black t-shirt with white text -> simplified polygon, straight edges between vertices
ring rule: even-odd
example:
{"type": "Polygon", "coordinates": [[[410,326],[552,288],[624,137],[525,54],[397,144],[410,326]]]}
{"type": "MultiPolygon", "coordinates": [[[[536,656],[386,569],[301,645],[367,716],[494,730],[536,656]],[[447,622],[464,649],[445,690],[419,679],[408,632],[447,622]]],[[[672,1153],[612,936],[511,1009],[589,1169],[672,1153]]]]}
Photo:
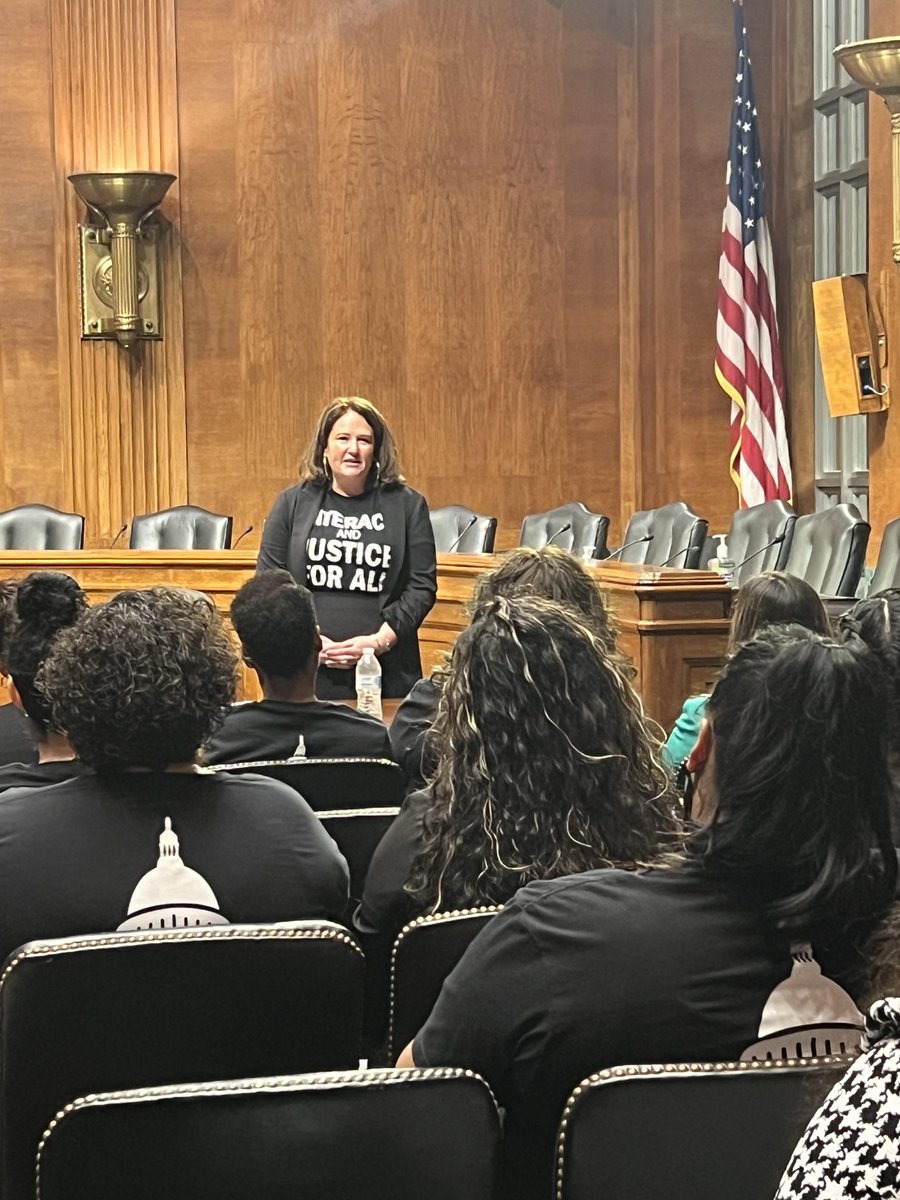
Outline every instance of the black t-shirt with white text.
{"type": "Polygon", "coordinates": [[[384,515],[381,510],[379,493],[375,489],[355,497],[344,497],[330,491],[326,494],[306,544],[307,570],[307,585],[313,594],[318,624],[323,634],[336,641],[359,635],[377,632],[382,623],[382,589],[393,551],[386,536],[384,515]]]}

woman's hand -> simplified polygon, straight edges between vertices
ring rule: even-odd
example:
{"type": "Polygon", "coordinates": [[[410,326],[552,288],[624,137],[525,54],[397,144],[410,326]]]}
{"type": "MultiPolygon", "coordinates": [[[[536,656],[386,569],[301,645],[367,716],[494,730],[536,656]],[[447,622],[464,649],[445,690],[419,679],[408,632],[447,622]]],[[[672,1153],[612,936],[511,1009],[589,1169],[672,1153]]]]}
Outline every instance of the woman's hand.
{"type": "Polygon", "coordinates": [[[319,658],[320,665],[342,669],[354,668],[366,648],[372,647],[377,655],[384,653],[396,644],[396,634],[385,622],[376,634],[359,635],[338,643],[322,635],[323,648],[319,658]]]}
{"type": "Polygon", "coordinates": [[[320,655],[320,665],[341,669],[353,669],[366,648],[370,647],[377,650],[375,635],[360,635],[341,642],[334,642],[330,641],[325,645],[326,639],[323,638],[323,649],[320,655]]]}

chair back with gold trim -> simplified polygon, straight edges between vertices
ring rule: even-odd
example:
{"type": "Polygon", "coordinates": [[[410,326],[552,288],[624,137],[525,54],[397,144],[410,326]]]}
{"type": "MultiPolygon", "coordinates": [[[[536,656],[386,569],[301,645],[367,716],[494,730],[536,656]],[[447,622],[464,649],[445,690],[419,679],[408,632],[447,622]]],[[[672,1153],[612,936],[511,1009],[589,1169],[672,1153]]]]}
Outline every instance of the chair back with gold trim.
{"type": "Polygon", "coordinates": [[[557,1147],[557,1200],[625,1200],[634,1196],[651,1200],[696,1200],[707,1197],[731,1200],[772,1200],[794,1147],[823,1099],[853,1060],[848,1056],[782,1062],[698,1063],[616,1067],[585,1079],[570,1097],[563,1116],[557,1147]]]}
{"type": "Polygon", "coordinates": [[[39,1200],[191,1200],[211,1196],[219,1200],[298,1200],[299,1196],[359,1200],[493,1200],[500,1136],[498,1108],[485,1082],[472,1072],[450,1068],[429,1070],[375,1070],[234,1081],[103,1094],[81,1098],[49,1124],[36,1159],[39,1200]]]}
{"type": "Polygon", "coordinates": [[[211,926],[161,932],[119,933],[33,942],[12,953],[0,976],[0,1190],[4,1200],[25,1200],[34,1196],[34,1159],[40,1137],[55,1113],[78,1096],[116,1089],[311,1070],[356,1068],[359,1056],[364,960],[348,931],[330,922],[306,921],[276,926],[211,926]]]}
{"type": "Polygon", "coordinates": [[[424,1024],[436,1003],[444,981],[454,968],[476,936],[493,917],[503,911],[503,905],[497,905],[433,914],[415,919],[404,927],[395,940],[391,956],[389,1033],[389,1053],[391,1062],[395,1060],[424,1024]]]}

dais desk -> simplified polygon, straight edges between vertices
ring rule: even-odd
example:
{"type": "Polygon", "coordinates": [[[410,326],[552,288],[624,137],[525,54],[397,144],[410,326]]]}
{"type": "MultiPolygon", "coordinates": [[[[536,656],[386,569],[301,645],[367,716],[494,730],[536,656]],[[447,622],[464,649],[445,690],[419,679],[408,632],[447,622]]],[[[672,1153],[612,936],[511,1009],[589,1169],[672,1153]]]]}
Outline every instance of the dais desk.
{"type": "MultiPolygon", "coordinates": [[[[724,660],[733,591],[713,572],[623,564],[613,561],[590,567],[616,616],[622,650],[632,658],[638,673],[637,681],[649,713],[667,729],[674,723],[686,695],[708,690],[724,660]]],[[[168,586],[192,588],[207,594],[225,616],[235,593],[254,572],[256,555],[239,551],[121,551],[45,552],[0,551],[0,578],[19,577],[37,570],[61,570],[76,578],[92,602],[102,602],[123,589],[168,586]]],[[[452,647],[457,635],[468,623],[467,607],[477,576],[499,561],[494,555],[438,555],[438,600],[419,633],[425,673],[452,647]]],[[[254,675],[246,672],[241,693],[247,699],[258,695],[254,675]]]]}

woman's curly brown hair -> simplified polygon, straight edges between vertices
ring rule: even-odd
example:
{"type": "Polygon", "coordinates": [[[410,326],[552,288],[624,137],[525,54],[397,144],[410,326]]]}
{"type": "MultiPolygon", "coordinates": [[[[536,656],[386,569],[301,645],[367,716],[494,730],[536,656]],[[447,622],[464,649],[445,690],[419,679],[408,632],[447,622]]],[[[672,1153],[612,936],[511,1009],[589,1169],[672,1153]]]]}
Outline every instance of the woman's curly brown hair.
{"type": "Polygon", "coordinates": [[[79,758],[100,772],[115,772],[131,767],[158,769],[192,760],[198,749],[218,725],[233,698],[237,677],[237,654],[212,603],[186,591],[156,587],[145,591],[124,591],[105,604],[89,609],[75,626],[60,633],[37,678],[52,707],[54,724],[65,731],[79,758]]]}
{"type": "Polygon", "coordinates": [[[455,644],[433,731],[439,757],[431,785],[432,804],[425,819],[422,846],[412,866],[407,891],[422,909],[433,912],[483,903],[502,903],[526,883],[609,865],[631,866],[655,859],[661,843],[676,832],[668,777],[658,758],[660,742],[645,719],[640,700],[615,665],[605,646],[580,615],[551,601],[533,597],[497,598],[480,611],[455,644]]]}
{"type": "Polygon", "coordinates": [[[555,601],[566,607],[577,611],[601,643],[608,654],[614,657],[620,668],[631,679],[636,673],[630,661],[620,654],[617,645],[617,629],[597,583],[572,553],[560,547],[550,545],[542,548],[520,547],[506,554],[496,568],[483,574],[477,579],[470,607],[473,613],[498,596],[532,595],[555,601]]]}

